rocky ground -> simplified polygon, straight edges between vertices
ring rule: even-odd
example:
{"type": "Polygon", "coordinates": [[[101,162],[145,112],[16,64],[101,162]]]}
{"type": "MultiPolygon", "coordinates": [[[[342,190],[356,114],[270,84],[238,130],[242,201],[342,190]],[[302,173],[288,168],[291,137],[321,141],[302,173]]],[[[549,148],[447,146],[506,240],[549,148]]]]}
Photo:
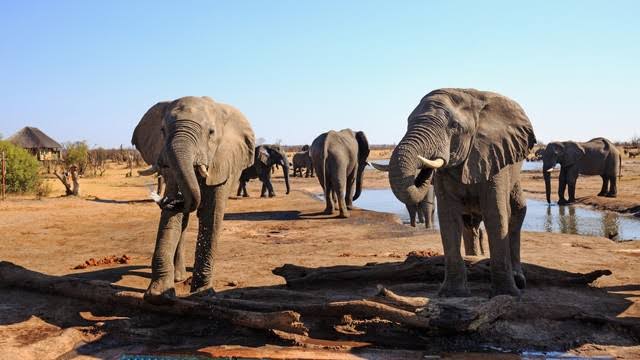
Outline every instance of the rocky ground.
{"type": "MultiPolygon", "coordinates": [[[[523,233],[522,261],[541,267],[548,274],[586,273],[604,268],[613,272],[588,286],[533,282],[513,309],[488,326],[472,331],[450,334],[407,329],[392,322],[358,318],[340,319],[330,324],[310,323],[309,337],[296,337],[233,326],[226,322],[170,316],[22,290],[13,286],[0,290],[0,358],[94,358],[117,358],[120,354],[159,351],[179,351],[206,356],[268,356],[278,358],[420,358],[426,354],[440,354],[455,359],[464,351],[491,352],[494,359],[497,351],[558,350],[588,356],[605,354],[630,359],[640,357],[639,337],[640,333],[640,242],[615,243],[605,238],[543,233],[523,233]],[[526,304],[537,304],[536,315],[514,310],[526,304]]],[[[307,273],[342,264],[369,270],[395,262],[401,266],[411,251],[431,255],[443,252],[438,232],[402,225],[394,215],[356,209],[348,220],[315,215],[325,206],[311,195],[320,191],[316,178],[292,178],[292,193],[285,197],[281,176],[276,177],[277,198],[259,199],[259,182],[250,182],[250,198],[229,200],[223,235],[217,252],[215,289],[221,297],[250,299],[252,294],[268,289],[299,291],[271,271],[287,263],[305,268],[307,273]]],[[[125,169],[110,169],[104,177],[82,179],[82,198],[63,198],[61,185],[49,198],[38,200],[20,196],[0,203],[0,259],[45,274],[106,281],[134,292],[147,288],[159,209],[147,196],[154,180],[140,177],[124,178],[125,169]]],[[[344,279],[315,284],[304,294],[334,299],[351,300],[366,298],[377,292],[376,283],[382,283],[397,294],[423,300],[433,298],[439,279],[417,280],[379,280],[374,276],[367,281],[344,279]]],[[[640,161],[626,162],[620,185],[620,196],[616,199],[593,197],[599,189],[599,177],[580,178],[577,196],[582,204],[629,213],[640,204],[640,161]]],[[[543,198],[545,188],[539,173],[524,173],[523,180],[527,196],[543,198]]],[[[365,185],[370,188],[387,188],[386,174],[367,170],[365,185]]],[[[488,283],[480,278],[472,282],[473,296],[487,300],[488,283]]],[[[196,220],[189,226],[188,249],[194,249],[196,220]]],[[[504,353],[503,358],[518,358],[504,353]]]]}

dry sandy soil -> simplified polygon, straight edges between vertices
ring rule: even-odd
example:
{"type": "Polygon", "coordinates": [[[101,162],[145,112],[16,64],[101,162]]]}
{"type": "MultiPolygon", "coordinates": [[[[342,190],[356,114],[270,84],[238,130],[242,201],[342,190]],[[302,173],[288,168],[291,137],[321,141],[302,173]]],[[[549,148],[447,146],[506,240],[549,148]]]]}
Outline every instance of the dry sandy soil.
{"type": "MultiPolygon", "coordinates": [[[[270,333],[233,327],[220,321],[180,319],[94,304],[89,302],[9,288],[0,290],[0,358],[50,358],[62,355],[66,358],[118,358],[119,354],[185,349],[209,356],[267,356],[281,358],[419,358],[425,354],[443,354],[448,358],[463,358],[458,353],[470,351],[496,351],[500,348],[513,351],[534,349],[568,351],[585,356],[606,354],[623,358],[640,358],[640,304],[640,242],[615,243],[605,238],[544,233],[523,233],[522,261],[553,270],[585,273],[599,269],[610,269],[613,275],[599,278],[588,287],[533,286],[526,291],[522,300],[548,298],[583,309],[592,315],[623,320],[627,326],[621,328],[611,324],[573,320],[504,321],[486,334],[463,334],[431,337],[414,332],[403,334],[408,343],[403,350],[392,350],[382,336],[358,336],[363,329],[307,343],[285,340],[270,333]],[[509,338],[491,338],[497,334],[509,334],[509,338]]],[[[402,262],[410,251],[423,250],[442,251],[438,232],[402,225],[394,215],[354,209],[351,219],[340,219],[312,215],[325,207],[311,195],[320,189],[315,178],[291,178],[292,193],[285,197],[280,174],[275,181],[277,198],[259,199],[259,181],[250,182],[250,198],[229,200],[223,234],[216,257],[215,288],[220,295],[243,289],[284,286],[285,280],[271,271],[285,264],[314,268],[342,265],[364,266],[369,263],[402,262]]],[[[55,191],[50,197],[40,200],[24,197],[13,197],[0,204],[0,259],[49,275],[71,275],[94,280],[104,280],[136,290],[144,290],[149,283],[150,266],[160,209],[148,198],[153,179],[139,177],[125,178],[125,169],[110,169],[104,177],[81,179],[81,198],[62,197],[62,186],[52,181],[55,191]],[[111,256],[117,260],[79,269],[74,268],[111,256]],[[129,257],[120,265],[117,258],[129,257]]],[[[581,203],[619,211],[637,211],[640,201],[640,161],[626,161],[618,200],[592,197],[599,189],[599,177],[580,178],[578,193],[581,203]]],[[[528,196],[542,198],[544,185],[539,173],[523,173],[524,187],[528,196]]],[[[365,184],[369,188],[388,187],[386,174],[367,170],[365,184]]],[[[414,286],[402,295],[431,296],[437,288],[437,283],[414,286]]],[[[188,251],[193,258],[197,221],[192,221],[189,228],[188,251]]],[[[367,285],[357,283],[333,284],[362,293],[367,285]]],[[[471,285],[475,296],[486,296],[486,285],[471,285]]],[[[503,358],[519,358],[504,353],[503,358]]]]}

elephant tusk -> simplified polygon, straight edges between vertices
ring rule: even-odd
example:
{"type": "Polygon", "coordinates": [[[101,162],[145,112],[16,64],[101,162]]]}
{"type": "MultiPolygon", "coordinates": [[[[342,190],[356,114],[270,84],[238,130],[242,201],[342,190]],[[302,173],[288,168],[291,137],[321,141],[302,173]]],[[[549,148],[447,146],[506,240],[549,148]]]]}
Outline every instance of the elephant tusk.
{"type": "Polygon", "coordinates": [[[377,170],[385,172],[388,172],[389,170],[389,165],[380,164],[372,162],[371,161],[370,165],[377,170]]]}
{"type": "Polygon", "coordinates": [[[201,176],[206,179],[208,176],[208,171],[206,166],[204,165],[198,165],[197,168],[198,171],[201,176]]]}
{"type": "Polygon", "coordinates": [[[423,169],[424,168],[429,168],[436,169],[442,167],[444,164],[444,160],[440,158],[434,160],[430,160],[418,155],[418,159],[421,161],[423,169]]]}
{"type": "Polygon", "coordinates": [[[158,168],[155,164],[153,165],[147,169],[143,170],[138,170],[138,174],[141,176],[148,176],[154,174],[158,172],[158,168]]]}
{"type": "Polygon", "coordinates": [[[549,173],[554,171],[554,170],[553,166],[551,169],[550,167],[547,171],[546,169],[546,172],[550,172],[549,173]]]}

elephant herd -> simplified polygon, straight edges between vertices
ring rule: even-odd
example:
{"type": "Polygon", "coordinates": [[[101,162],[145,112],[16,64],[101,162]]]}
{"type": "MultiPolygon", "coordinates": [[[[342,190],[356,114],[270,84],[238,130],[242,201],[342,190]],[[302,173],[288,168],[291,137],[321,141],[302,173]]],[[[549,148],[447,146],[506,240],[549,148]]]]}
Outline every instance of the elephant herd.
{"type": "MultiPolygon", "coordinates": [[[[416,217],[430,227],[437,208],[445,259],[445,277],[439,293],[443,296],[470,296],[466,271],[460,248],[463,238],[467,254],[483,253],[481,221],[487,236],[491,261],[492,294],[519,295],[527,282],[520,261],[520,232],[526,212],[526,203],[520,183],[520,172],[523,162],[536,142],[532,125],[524,110],[514,101],[497,93],[466,89],[439,89],[425,95],[409,116],[406,133],[395,148],[387,165],[371,164],[378,169],[388,172],[389,184],[396,198],[407,206],[414,227],[416,217]]],[[[276,196],[271,182],[272,166],[282,166],[286,189],[289,194],[289,162],[283,150],[275,145],[256,145],[253,131],[249,122],[239,110],[206,97],[185,97],[155,104],[145,113],[133,133],[132,142],[152,167],[140,174],[157,173],[163,181],[164,191],[158,201],[161,211],[152,265],[152,278],[144,299],[155,304],[172,303],[175,299],[174,283],[186,280],[184,238],[190,215],[194,211],[199,221],[191,293],[213,294],[213,267],[216,244],[220,237],[226,202],[237,186],[236,196],[247,196],[246,182],[257,177],[262,183],[261,196],[276,196]]],[[[339,217],[348,218],[354,202],[361,194],[364,174],[370,150],[365,132],[345,129],[321,133],[310,145],[292,157],[293,176],[302,176],[302,167],[307,170],[307,176],[316,176],[324,192],[326,215],[339,210],[339,217]]],[[[558,162],[562,164],[560,189],[569,186],[569,202],[575,199],[575,180],[578,174],[603,174],[603,195],[615,197],[619,159],[614,148],[605,138],[575,145],[547,146],[544,156],[544,174],[558,162]],[[597,154],[604,158],[598,166],[589,160],[597,154]]]]}

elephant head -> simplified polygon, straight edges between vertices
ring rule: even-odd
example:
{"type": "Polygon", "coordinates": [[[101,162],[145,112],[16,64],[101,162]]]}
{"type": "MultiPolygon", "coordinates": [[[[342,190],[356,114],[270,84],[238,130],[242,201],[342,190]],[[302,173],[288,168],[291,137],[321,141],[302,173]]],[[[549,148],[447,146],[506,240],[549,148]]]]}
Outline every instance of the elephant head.
{"type": "Polygon", "coordinates": [[[264,171],[271,171],[272,166],[277,165],[282,166],[286,189],[286,194],[290,194],[289,175],[289,161],[285,152],[279,145],[261,145],[256,147],[255,162],[260,164],[264,171]]]}
{"type": "Polygon", "coordinates": [[[184,198],[183,212],[192,212],[199,207],[201,199],[200,182],[209,186],[220,185],[228,181],[234,181],[241,170],[251,165],[254,157],[254,134],[248,122],[238,110],[228,105],[217,103],[208,97],[184,97],[171,102],[160,102],[149,109],[134,131],[132,142],[140,152],[145,161],[155,167],[159,166],[170,169],[184,198]]]}
{"type": "Polygon", "coordinates": [[[578,143],[570,141],[564,142],[552,142],[547,145],[542,154],[543,166],[542,170],[545,183],[545,190],[547,202],[550,203],[551,187],[551,173],[556,164],[560,163],[562,167],[569,167],[574,165],[585,153],[584,148],[578,143]]]}
{"type": "Polygon", "coordinates": [[[367,159],[370,153],[370,149],[368,141],[363,131],[358,131],[353,134],[358,144],[358,165],[356,177],[356,187],[354,195],[352,200],[357,200],[361,194],[362,189],[363,177],[363,173],[365,169],[368,164],[367,159]]]}
{"type": "Polygon", "coordinates": [[[531,124],[523,110],[514,102],[498,94],[468,89],[440,89],[427,94],[409,116],[407,132],[392,153],[389,164],[389,179],[392,190],[396,197],[405,204],[416,204],[424,199],[429,188],[429,180],[434,170],[440,168],[450,174],[464,184],[472,184],[486,181],[506,166],[523,160],[535,142],[535,138],[531,124]]]}

